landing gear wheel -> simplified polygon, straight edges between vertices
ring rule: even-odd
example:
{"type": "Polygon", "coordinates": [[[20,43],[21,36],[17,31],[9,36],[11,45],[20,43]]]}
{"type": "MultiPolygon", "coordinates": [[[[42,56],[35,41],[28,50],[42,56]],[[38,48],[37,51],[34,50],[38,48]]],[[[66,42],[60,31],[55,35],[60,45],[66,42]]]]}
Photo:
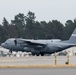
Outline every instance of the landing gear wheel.
{"type": "Polygon", "coordinates": [[[44,56],[44,53],[41,53],[41,56],[44,56]]]}
{"type": "Polygon", "coordinates": [[[35,55],[38,56],[39,56],[39,52],[38,54],[35,55]]]}
{"type": "Polygon", "coordinates": [[[33,56],[35,56],[35,53],[32,53],[33,56]]]}
{"type": "Polygon", "coordinates": [[[12,54],[12,50],[8,50],[10,51],[8,52],[12,54]]]}

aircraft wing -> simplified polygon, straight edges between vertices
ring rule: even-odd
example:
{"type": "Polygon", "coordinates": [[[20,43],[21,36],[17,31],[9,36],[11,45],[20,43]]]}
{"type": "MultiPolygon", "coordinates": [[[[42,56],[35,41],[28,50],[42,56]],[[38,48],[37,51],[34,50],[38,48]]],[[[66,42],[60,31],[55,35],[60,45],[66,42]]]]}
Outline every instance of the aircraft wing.
{"type": "MultiPolygon", "coordinates": [[[[25,47],[38,48],[42,48],[46,46],[46,44],[42,43],[29,40],[23,40],[22,39],[23,43],[20,44],[25,47]]],[[[21,41],[21,40],[20,40],[20,41],[21,41]]]]}
{"type": "Polygon", "coordinates": [[[41,46],[46,46],[46,44],[34,42],[28,41],[23,41],[29,45],[34,46],[40,45],[41,46]]]}

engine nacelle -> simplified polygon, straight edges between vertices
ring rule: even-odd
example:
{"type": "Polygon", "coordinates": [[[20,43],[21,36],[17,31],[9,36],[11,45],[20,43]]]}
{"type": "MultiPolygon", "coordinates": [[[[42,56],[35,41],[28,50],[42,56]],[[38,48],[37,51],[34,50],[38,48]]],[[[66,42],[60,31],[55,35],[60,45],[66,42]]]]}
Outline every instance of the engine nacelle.
{"type": "Polygon", "coordinates": [[[24,51],[29,52],[31,52],[31,48],[27,47],[24,47],[24,51]]]}

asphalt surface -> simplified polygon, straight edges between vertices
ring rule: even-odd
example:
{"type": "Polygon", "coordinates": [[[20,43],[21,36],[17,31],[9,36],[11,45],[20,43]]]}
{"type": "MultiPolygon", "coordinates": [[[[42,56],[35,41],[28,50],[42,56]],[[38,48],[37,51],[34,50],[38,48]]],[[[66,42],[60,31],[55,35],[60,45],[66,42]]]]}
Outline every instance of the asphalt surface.
{"type": "Polygon", "coordinates": [[[76,75],[76,68],[4,68],[6,69],[2,68],[4,69],[0,69],[0,75],[76,75]]]}
{"type": "MultiPolygon", "coordinates": [[[[44,57],[38,56],[40,57],[35,56],[32,56],[28,57],[0,57],[0,66],[12,66],[17,65],[15,66],[20,65],[24,65],[22,66],[27,65],[42,65],[40,64],[46,65],[50,65],[48,64],[54,65],[55,63],[55,57],[53,56],[42,56],[44,57]]],[[[67,57],[65,56],[57,56],[56,61],[56,63],[60,65],[61,64],[65,64],[66,60],[67,62],[67,57]]],[[[76,64],[76,56],[73,56],[69,57],[69,60],[70,64],[76,64]]]]}

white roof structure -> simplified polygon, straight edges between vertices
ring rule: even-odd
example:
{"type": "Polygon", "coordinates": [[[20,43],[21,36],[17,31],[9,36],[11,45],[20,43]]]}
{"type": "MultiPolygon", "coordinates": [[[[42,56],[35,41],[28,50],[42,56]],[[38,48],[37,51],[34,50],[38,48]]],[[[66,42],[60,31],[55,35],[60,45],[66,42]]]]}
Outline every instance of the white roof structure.
{"type": "Polygon", "coordinates": [[[0,46],[0,51],[7,52],[9,52],[9,50],[0,46]]]}

